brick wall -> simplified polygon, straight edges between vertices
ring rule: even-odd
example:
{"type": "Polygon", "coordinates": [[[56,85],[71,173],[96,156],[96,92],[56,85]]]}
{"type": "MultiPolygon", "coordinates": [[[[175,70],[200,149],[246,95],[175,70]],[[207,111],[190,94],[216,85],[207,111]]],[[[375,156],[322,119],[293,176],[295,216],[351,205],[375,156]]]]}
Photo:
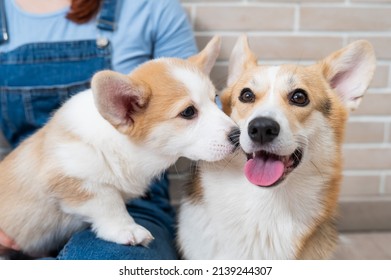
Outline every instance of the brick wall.
{"type": "Polygon", "coordinates": [[[237,36],[244,32],[248,34],[251,47],[264,64],[277,64],[286,62],[307,64],[315,61],[357,39],[367,39],[375,46],[378,64],[374,79],[360,109],[352,114],[348,126],[345,149],[345,177],[340,200],[351,201],[391,201],[391,42],[391,0],[330,0],[326,1],[314,0],[222,0],[218,1],[182,0],[183,5],[186,9],[191,19],[199,47],[203,47],[209,38],[215,34],[221,35],[223,39],[222,50],[218,63],[212,72],[212,78],[219,89],[224,86],[227,70],[227,60],[237,36]]]}

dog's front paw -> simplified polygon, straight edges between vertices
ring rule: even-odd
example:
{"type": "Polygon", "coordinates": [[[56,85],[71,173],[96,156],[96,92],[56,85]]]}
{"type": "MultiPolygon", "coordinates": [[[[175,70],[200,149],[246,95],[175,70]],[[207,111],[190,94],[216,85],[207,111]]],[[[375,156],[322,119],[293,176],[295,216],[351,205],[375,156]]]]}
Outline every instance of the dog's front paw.
{"type": "MultiPolygon", "coordinates": [[[[146,229],[138,224],[135,224],[131,226],[130,232],[131,236],[125,244],[136,245],[148,246],[148,245],[154,238],[150,232],[146,229]]],[[[126,230],[124,233],[124,237],[127,235],[126,230]]]]}
{"type": "Polygon", "coordinates": [[[131,224],[125,226],[114,229],[112,228],[103,233],[98,231],[97,236],[108,241],[114,242],[119,244],[130,245],[134,246],[137,245],[148,246],[149,243],[154,239],[152,235],[148,230],[141,226],[135,223],[131,224]]]}

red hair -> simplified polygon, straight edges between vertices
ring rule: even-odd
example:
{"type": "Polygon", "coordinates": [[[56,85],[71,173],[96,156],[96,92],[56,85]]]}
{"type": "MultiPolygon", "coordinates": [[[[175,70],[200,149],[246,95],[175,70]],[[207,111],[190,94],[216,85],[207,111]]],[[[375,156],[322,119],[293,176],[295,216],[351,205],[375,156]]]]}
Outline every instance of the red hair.
{"type": "Polygon", "coordinates": [[[70,10],[66,17],[70,20],[76,23],[81,24],[85,23],[91,20],[98,12],[99,11],[102,0],[72,0],[70,10]]]}

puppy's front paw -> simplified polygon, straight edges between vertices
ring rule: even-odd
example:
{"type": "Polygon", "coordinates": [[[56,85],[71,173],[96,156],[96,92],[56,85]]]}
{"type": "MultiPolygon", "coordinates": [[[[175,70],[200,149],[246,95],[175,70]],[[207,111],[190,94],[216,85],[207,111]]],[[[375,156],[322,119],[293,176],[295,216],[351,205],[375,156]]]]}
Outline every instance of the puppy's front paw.
{"type": "MultiPolygon", "coordinates": [[[[131,226],[130,232],[129,232],[131,236],[126,243],[122,243],[124,244],[137,245],[148,246],[148,245],[154,238],[150,232],[146,229],[138,224],[135,224],[131,226]]],[[[126,238],[125,236],[127,235],[126,230],[124,233],[124,238],[126,238]]]]}
{"type": "Polygon", "coordinates": [[[129,224],[125,226],[114,229],[112,228],[107,230],[102,235],[102,232],[98,232],[97,235],[103,239],[120,244],[136,246],[135,245],[149,246],[147,245],[154,239],[152,235],[148,230],[141,226],[135,223],[129,224]]]}

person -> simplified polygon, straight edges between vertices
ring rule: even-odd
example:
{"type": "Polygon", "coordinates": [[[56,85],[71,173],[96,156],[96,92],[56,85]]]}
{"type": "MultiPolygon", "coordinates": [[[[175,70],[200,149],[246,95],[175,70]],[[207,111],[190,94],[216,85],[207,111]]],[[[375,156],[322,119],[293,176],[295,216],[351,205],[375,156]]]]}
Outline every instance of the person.
{"type": "MultiPolygon", "coordinates": [[[[178,0],[99,0],[55,0],[51,1],[33,0],[0,0],[0,128],[10,145],[14,147],[46,123],[53,111],[60,107],[62,103],[73,95],[89,87],[92,75],[99,70],[110,69],[123,73],[128,73],[143,62],[160,57],[173,57],[186,58],[196,53],[197,49],[191,26],[183,9],[178,0]]],[[[131,201],[128,205],[128,210],[138,223],[146,228],[153,234],[155,239],[147,248],[140,246],[126,246],[108,242],[96,238],[94,233],[89,229],[76,233],[58,253],[56,259],[177,259],[174,241],[174,230],[175,214],[169,200],[167,173],[163,175],[152,183],[149,193],[145,197],[131,201]]],[[[18,246],[0,230],[0,245],[18,250],[18,246]]]]}

